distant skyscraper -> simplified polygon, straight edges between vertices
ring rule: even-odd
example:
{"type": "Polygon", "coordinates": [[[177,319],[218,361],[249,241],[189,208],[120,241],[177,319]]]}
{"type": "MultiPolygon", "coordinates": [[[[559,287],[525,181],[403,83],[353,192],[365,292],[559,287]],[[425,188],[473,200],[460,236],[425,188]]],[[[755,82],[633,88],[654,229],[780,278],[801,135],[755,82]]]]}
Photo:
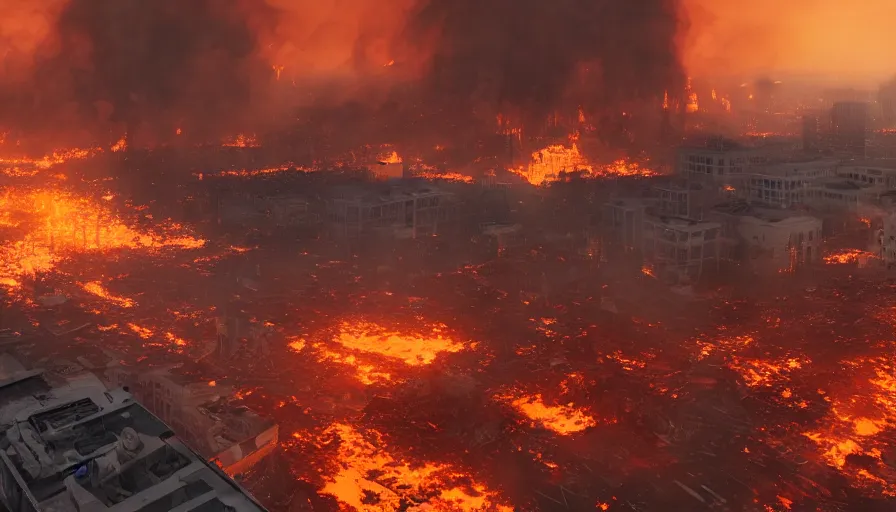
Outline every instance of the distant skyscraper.
{"type": "Polygon", "coordinates": [[[865,158],[866,126],[868,112],[868,104],[861,102],[838,102],[833,105],[831,113],[831,130],[833,149],[839,152],[844,152],[855,158],[865,158]]]}
{"type": "Polygon", "coordinates": [[[813,113],[806,113],[802,119],[802,140],[803,150],[809,152],[814,152],[819,150],[819,120],[817,115],[813,113]]]}
{"type": "Polygon", "coordinates": [[[896,127],[896,77],[880,87],[878,99],[881,107],[882,120],[886,127],[896,127]]]}

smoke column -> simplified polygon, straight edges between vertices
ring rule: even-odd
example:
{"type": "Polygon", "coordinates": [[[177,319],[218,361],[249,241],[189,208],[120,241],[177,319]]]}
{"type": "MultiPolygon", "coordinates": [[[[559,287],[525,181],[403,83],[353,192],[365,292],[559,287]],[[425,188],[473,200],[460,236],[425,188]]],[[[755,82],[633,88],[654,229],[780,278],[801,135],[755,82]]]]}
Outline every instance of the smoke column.
{"type": "Polygon", "coordinates": [[[264,125],[300,106],[338,106],[351,102],[369,107],[392,102],[470,112],[520,111],[524,121],[541,119],[553,110],[583,105],[592,111],[617,110],[628,103],[661,97],[664,90],[678,90],[684,81],[677,44],[682,34],[676,0],[555,0],[227,0],[28,0],[0,0],[0,99],[4,104],[0,125],[61,140],[73,137],[113,140],[126,130],[134,143],[169,143],[178,127],[189,140],[203,141],[264,125]]]}

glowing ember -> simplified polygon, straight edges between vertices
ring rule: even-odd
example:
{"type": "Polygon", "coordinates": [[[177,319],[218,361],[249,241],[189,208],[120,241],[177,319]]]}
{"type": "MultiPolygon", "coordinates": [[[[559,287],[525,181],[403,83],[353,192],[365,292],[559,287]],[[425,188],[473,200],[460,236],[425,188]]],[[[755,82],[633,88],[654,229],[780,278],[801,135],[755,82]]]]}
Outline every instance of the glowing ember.
{"type": "MultiPolygon", "coordinates": [[[[204,245],[205,241],[186,236],[163,236],[140,233],[128,227],[114,214],[103,206],[85,197],[80,197],[57,190],[27,190],[17,189],[8,189],[0,199],[0,225],[18,235],[18,240],[10,240],[0,248],[0,277],[16,280],[22,276],[50,270],[60,258],[77,253],[126,248],[135,249],[139,248],[154,249],[165,247],[198,248],[204,245]]],[[[173,231],[180,226],[170,226],[169,230],[173,231]]]]}
{"type": "Polygon", "coordinates": [[[461,482],[470,482],[469,476],[446,464],[428,463],[413,466],[388,453],[381,435],[373,430],[367,434],[370,440],[352,427],[344,424],[336,424],[329,428],[324,436],[337,438],[339,443],[338,457],[339,473],[327,477],[323,492],[334,496],[342,503],[360,512],[378,512],[402,509],[404,502],[424,500],[430,509],[445,511],[481,511],[511,512],[513,508],[502,504],[498,495],[481,484],[474,482],[462,486],[461,482]]]}
{"type": "Polygon", "coordinates": [[[641,269],[642,274],[648,277],[655,278],[656,278],[656,275],[652,266],[648,265],[643,265],[641,269]]]}
{"type": "Polygon", "coordinates": [[[154,334],[152,330],[133,323],[126,324],[129,329],[143,339],[147,339],[151,338],[154,334]]]}
{"type": "Polygon", "coordinates": [[[423,172],[421,173],[416,173],[416,176],[422,178],[429,180],[438,180],[462,183],[473,183],[475,178],[454,172],[437,173],[435,172],[423,172]]]}
{"type": "Polygon", "coordinates": [[[249,136],[240,134],[235,137],[231,139],[225,140],[222,145],[226,147],[238,147],[242,148],[255,147],[261,147],[257,140],[254,136],[249,136]]]}
{"type": "Polygon", "coordinates": [[[402,163],[403,161],[396,151],[391,151],[393,152],[382,155],[378,158],[378,161],[387,164],[395,164],[402,163]]]}
{"type": "Polygon", "coordinates": [[[582,431],[597,424],[594,418],[583,411],[575,409],[570,405],[553,406],[545,404],[541,395],[536,395],[513,399],[505,396],[499,398],[505,401],[510,401],[511,405],[535,424],[562,435],[568,435],[582,431]]]}
{"type": "Polygon", "coordinates": [[[131,299],[111,294],[100,282],[89,282],[81,285],[81,288],[85,291],[112,303],[127,308],[133,307],[136,303],[131,299]]]}
{"type": "Polygon", "coordinates": [[[856,263],[865,260],[877,258],[877,255],[869,252],[856,249],[849,249],[837,252],[824,257],[825,264],[843,264],[856,263]]]}
{"type": "Polygon", "coordinates": [[[441,336],[440,327],[433,327],[429,334],[417,335],[407,335],[394,332],[389,332],[373,324],[367,323],[353,324],[343,323],[336,341],[345,348],[363,353],[375,354],[402,361],[406,364],[412,366],[428,365],[441,353],[459,352],[464,348],[463,344],[441,336]]]}
{"type": "Polygon", "coordinates": [[[56,151],[51,154],[35,159],[25,157],[15,158],[0,158],[0,166],[12,168],[5,172],[11,175],[16,175],[15,171],[19,171],[22,166],[39,170],[46,170],[70,160],[82,160],[102,151],[102,148],[91,148],[87,149],[75,148],[76,149],[60,150],[56,151]]]}
{"type": "MultiPolygon", "coordinates": [[[[251,177],[289,172],[301,172],[305,173],[310,172],[313,170],[299,166],[292,163],[286,163],[279,166],[256,169],[224,170],[215,174],[219,176],[251,177]]],[[[202,179],[202,174],[197,175],[202,179]]]]}
{"type": "Polygon", "coordinates": [[[127,142],[126,137],[122,137],[122,138],[118,140],[115,144],[111,146],[110,150],[113,152],[120,152],[126,149],[127,149],[127,142]]]}

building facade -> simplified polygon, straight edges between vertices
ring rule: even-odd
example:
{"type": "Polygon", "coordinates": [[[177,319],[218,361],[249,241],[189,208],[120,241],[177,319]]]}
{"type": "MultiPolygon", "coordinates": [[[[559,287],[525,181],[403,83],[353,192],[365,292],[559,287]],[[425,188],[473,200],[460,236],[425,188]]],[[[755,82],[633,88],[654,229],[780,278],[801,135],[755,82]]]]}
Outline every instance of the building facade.
{"type": "Polygon", "coordinates": [[[720,224],[713,222],[705,222],[669,217],[646,216],[643,223],[643,251],[646,262],[653,267],[653,272],[662,279],[670,282],[686,284],[698,281],[705,271],[717,267],[719,259],[719,240],[720,224]]]}

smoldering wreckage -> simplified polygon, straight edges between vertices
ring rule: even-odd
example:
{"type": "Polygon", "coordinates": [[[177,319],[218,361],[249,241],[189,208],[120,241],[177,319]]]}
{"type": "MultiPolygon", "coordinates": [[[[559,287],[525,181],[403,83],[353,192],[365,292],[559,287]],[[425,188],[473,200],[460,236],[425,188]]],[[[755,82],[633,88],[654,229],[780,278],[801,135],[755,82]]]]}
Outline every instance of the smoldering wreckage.
{"type": "MultiPolygon", "coordinates": [[[[352,78],[328,79],[309,104],[312,72],[278,63],[265,37],[299,21],[288,7],[249,2],[196,2],[183,11],[166,2],[122,4],[115,9],[75,0],[58,3],[42,41],[64,42],[60,48],[20,42],[9,62],[2,138],[3,374],[41,370],[49,383],[89,378],[111,392],[124,386],[150,415],[115,433],[120,458],[135,452],[134,439],[155,447],[160,419],[181,440],[164,449],[212,463],[196,474],[224,500],[235,499],[214,466],[228,473],[269,510],[632,510],[824,511],[891,510],[896,494],[896,369],[893,365],[894,285],[886,267],[891,225],[889,181],[865,177],[896,174],[884,161],[858,165],[837,155],[838,133],[825,135],[833,153],[810,158],[774,137],[756,137],[755,115],[734,142],[716,137],[680,145],[705,131],[704,116],[718,115],[735,125],[739,100],[720,88],[707,95],[683,76],[673,44],[679,22],[672,2],[643,2],[643,8],[569,1],[549,9],[536,2],[517,2],[503,10],[473,2],[410,2],[378,31],[361,33],[366,51],[352,50],[352,78]],[[769,184],[796,177],[808,184],[798,190],[769,184]],[[849,193],[868,210],[841,207],[849,193]],[[126,45],[114,44],[126,32],[141,35],[126,45]],[[597,17],[606,31],[583,30],[597,17]]],[[[27,481],[29,492],[50,494],[59,479],[27,481]]],[[[133,491],[125,478],[106,505],[133,491]]],[[[83,471],[106,471],[98,461],[83,471]]]]}

